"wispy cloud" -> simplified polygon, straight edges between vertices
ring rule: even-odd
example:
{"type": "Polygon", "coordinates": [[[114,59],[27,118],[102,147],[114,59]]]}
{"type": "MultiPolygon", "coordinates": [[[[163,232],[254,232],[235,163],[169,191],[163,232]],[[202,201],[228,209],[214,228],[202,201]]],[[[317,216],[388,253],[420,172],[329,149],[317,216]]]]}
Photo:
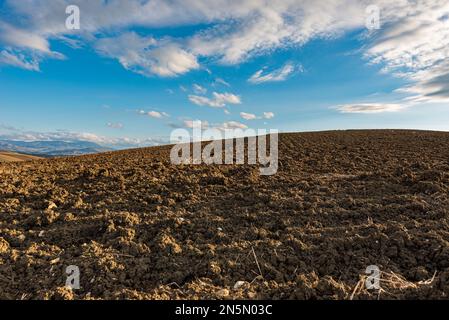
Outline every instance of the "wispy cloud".
{"type": "Polygon", "coordinates": [[[76,4],[82,9],[82,29],[80,33],[65,29],[65,11],[68,1],[55,1],[50,4],[46,1],[25,1],[6,0],[9,14],[22,17],[14,28],[18,35],[25,35],[1,40],[4,44],[17,47],[25,45],[31,50],[50,51],[50,40],[57,40],[66,37],[76,38],[94,47],[103,54],[116,59],[127,69],[148,76],[154,74],[164,76],[174,76],[182,74],[199,67],[198,59],[204,57],[213,57],[215,61],[226,64],[237,64],[257,55],[290,45],[302,45],[315,36],[325,37],[363,25],[365,4],[358,0],[329,1],[324,8],[319,2],[290,0],[273,3],[249,0],[235,1],[218,0],[214,1],[192,0],[186,1],[176,0],[168,2],[164,0],[144,1],[139,0],[119,1],[105,1],[77,0],[76,4]],[[210,25],[182,38],[170,38],[163,35],[158,39],[129,34],[133,27],[161,28],[170,25],[205,25],[210,25]],[[340,14],[343,7],[346,15],[340,14]]]}
{"type": "Polygon", "coordinates": [[[40,62],[46,58],[63,59],[65,58],[63,54],[51,50],[48,39],[45,36],[31,32],[29,30],[20,28],[4,22],[0,18],[0,50],[2,44],[4,49],[0,51],[0,65],[8,65],[32,71],[40,71],[40,62]]]}
{"type": "Polygon", "coordinates": [[[273,71],[265,73],[266,68],[261,69],[252,75],[248,80],[249,82],[254,84],[258,84],[266,82],[278,82],[287,80],[289,76],[291,76],[294,72],[298,72],[302,71],[302,67],[300,65],[296,66],[292,63],[288,62],[282,67],[273,71]]]}
{"type": "Polygon", "coordinates": [[[107,122],[107,126],[110,128],[117,129],[123,129],[124,127],[124,125],[122,123],[118,122],[113,123],[109,122],[108,124],[107,122]]]}
{"type": "MultiPolygon", "coordinates": [[[[184,120],[183,123],[184,127],[187,128],[191,129],[195,127],[193,126],[196,126],[199,120],[184,120]]],[[[203,129],[207,129],[209,126],[209,122],[207,121],[201,121],[201,128],[203,129]]]]}
{"type": "Polygon", "coordinates": [[[275,114],[272,112],[264,112],[263,114],[263,118],[267,119],[271,119],[274,118],[275,114]]]}
{"type": "Polygon", "coordinates": [[[235,121],[228,121],[230,122],[226,122],[216,127],[219,129],[225,130],[228,129],[247,129],[248,127],[248,126],[239,122],[235,121]]]}
{"type": "Polygon", "coordinates": [[[214,85],[219,84],[227,87],[231,87],[231,86],[228,82],[221,78],[216,78],[214,81],[213,85],[214,83],[214,85]]]}
{"type": "Polygon", "coordinates": [[[197,84],[193,84],[193,89],[196,94],[201,94],[203,95],[207,93],[207,89],[197,84]]]}
{"type": "Polygon", "coordinates": [[[139,110],[138,113],[141,115],[145,115],[153,118],[160,119],[165,117],[169,117],[169,114],[165,112],[161,112],[152,110],[152,111],[139,110]]]}
{"type": "Polygon", "coordinates": [[[251,113],[241,112],[240,115],[243,119],[248,120],[265,119],[271,119],[274,117],[274,113],[272,112],[264,112],[262,116],[258,116],[254,114],[251,113]]]}
{"type": "Polygon", "coordinates": [[[14,53],[3,49],[0,53],[0,64],[13,66],[32,71],[40,71],[39,63],[40,63],[39,59],[35,57],[26,57],[23,53],[17,52],[14,53]]]}
{"type": "Polygon", "coordinates": [[[393,3],[393,8],[385,13],[388,24],[372,36],[372,42],[365,54],[366,58],[375,63],[383,65],[383,72],[390,73],[408,80],[414,83],[402,89],[413,97],[415,101],[432,102],[449,101],[449,3],[444,0],[437,0],[433,1],[419,1],[413,6],[407,1],[393,3]]]}
{"type": "Polygon", "coordinates": [[[402,111],[405,107],[404,105],[396,104],[392,104],[384,103],[386,104],[378,103],[362,103],[360,104],[349,104],[336,106],[335,109],[342,113],[367,113],[371,114],[372,113],[393,112],[402,111]]]}
{"type": "MultiPolygon", "coordinates": [[[[68,1],[23,1],[7,0],[0,3],[9,15],[19,17],[15,20],[0,18],[0,63],[38,72],[42,59],[62,58],[62,54],[52,51],[52,43],[72,39],[94,48],[102,55],[115,59],[126,69],[147,76],[175,77],[205,67],[200,65],[201,61],[231,65],[242,63],[254,57],[292,46],[301,46],[314,39],[334,38],[354,30],[365,30],[366,8],[373,1],[365,0],[328,0],[325,6],[319,1],[286,0],[273,2],[248,0],[234,1],[219,0],[215,1],[192,0],[110,1],[77,0],[76,4],[82,8],[82,32],[74,32],[65,28],[65,8],[68,1]],[[131,31],[137,27],[158,28],[169,26],[197,25],[198,29],[190,34],[176,38],[163,34],[159,37],[144,36],[131,31]]],[[[401,1],[379,0],[375,3],[381,10],[382,28],[374,32],[367,32],[361,51],[370,63],[380,63],[384,71],[406,78],[411,84],[404,89],[418,101],[440,101],[449,99],[449,69],[448,65],[449,49],[449,3],[445,0],[407,0],[401,1]]],[[[273,81],[282,81],[292,74],[294,65],[288,64],[274,71],[258,70],[249,80],[255,84],[273,81]]],[[[193,99],[204,104],[204,99],[193,99]]]]}
{"type": "Polygon", "coordinates": [[[206,106],[214,108],[222,108],[230,104],[236,105],[242,103],[240,96],[230,93],[221,93],[213,92],[213,96],[211,98],[202,96],[194,95],[189,95],[188,97],[191,102],[197,105],[202,106],[206,106]]]}
{"type": "Polygon", "coordinates": [[[202,130],[211,129],[216,129],[224,131],[226,130],[239,129],[246,129],[249,127],[248,126],[239,122],[235,121],[229,121],[221,123],[209,123],[208,121],[204,120],[195,120],[187,119],[182,121],[182,124],[170,124],[170,127],[175,128],[181,128],[181,127],[189,129],[193,129],[194,127],[198,128],[198,124],[200,123],[201,124],[201,128],[202,130]]]}
{"type": "Polygon", "coordinates": [[[240,115],[243,119],[248,120],[252,120],[257,119],[257,116],[254,114],[242,112],[241,111],[240,115]]]}

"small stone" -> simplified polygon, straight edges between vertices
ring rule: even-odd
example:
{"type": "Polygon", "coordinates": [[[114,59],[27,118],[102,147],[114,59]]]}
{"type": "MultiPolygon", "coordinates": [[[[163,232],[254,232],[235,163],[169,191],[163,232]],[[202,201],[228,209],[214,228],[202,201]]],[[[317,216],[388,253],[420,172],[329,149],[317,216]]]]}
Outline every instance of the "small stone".
{"type": "Polygon", "coordinates": [[[9,243],[4,239],[5,238],[0,237],[0,253],[5,253],[9,251],[10,247],[9,243]]]}
{"type": "Polygon", "coordinates": [[[43,230],[39,232],[38,237],[43,237],[45,232],[43,230]]]}
{"type": "Polygon", "coordinates": [[[219,297],[224,298],[229,296],[229,290],[227,289],[222,289],[218,291],[217,294],[219,297]]]}
{"type": "Polygon", "coordinates": [[[248,282],[244,281],[237,281],[234,286],[233,288],[236,290],[240,288],[246,284],[248,282]]]}
{"type": "Polygon", "coordinates": [[[215,275],[219,275],[221,273],[221,269],[218,263],[214,261],[212,261],[211,263],[210,261],[209,267],[210,271],[215,275]]]}
{"type": "Polygon", "coordinates": [[[50,201],[48,205],[48,208],[46,209],[51,210],[57,208],[57,206],[54,202],[50,201]]]}

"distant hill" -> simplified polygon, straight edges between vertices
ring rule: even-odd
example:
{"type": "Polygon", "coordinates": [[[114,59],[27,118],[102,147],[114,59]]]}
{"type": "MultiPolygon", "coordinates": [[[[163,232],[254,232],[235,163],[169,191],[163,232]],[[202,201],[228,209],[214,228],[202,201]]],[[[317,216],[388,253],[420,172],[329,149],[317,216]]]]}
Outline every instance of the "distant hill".
{"type": "Polygon", "coordinates": [[[18,162],[36,160],[41,159],[40,157],[34,156],[16,153],[14,152],[6,152],[0,151],[0,163],[5,162],[18,162]]]}
{"type": "Polygon", "coordinates": [[[110,151],[113,149],[104,147],[92,142],[84,141],[24,141],[4,140],[0,140],[0,150],[8,151],[46,157],[57,156],[70,156],[77,155],[92,154],[110,151]]]}

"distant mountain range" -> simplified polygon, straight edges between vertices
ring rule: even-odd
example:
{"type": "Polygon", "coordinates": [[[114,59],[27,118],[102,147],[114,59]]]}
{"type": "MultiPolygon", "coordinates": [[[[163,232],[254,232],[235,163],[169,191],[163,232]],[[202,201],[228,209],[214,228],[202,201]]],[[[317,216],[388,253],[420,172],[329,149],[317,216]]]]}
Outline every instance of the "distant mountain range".
{"type": "Polygon", "coordinates": [[[105,147],[95,143],[86,141],[24,141],[4,140],[0,140],[0,150],[47,157],[58,156],[69,156],[100,153],[103,152],[112,151],[113,149],[105,147]]]}

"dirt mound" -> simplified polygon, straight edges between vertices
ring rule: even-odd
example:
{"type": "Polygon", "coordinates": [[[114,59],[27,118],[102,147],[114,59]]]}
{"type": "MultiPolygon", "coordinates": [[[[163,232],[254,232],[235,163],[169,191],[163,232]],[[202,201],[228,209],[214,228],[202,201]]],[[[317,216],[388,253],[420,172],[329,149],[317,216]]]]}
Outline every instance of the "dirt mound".
{"type": "Polygon", "coordinates": [[[278,174],[260,177],[257,165],[170,165],[168,146],[87,156],[0,165],[0,299],[204,299],[309,299],[446,298],[449,293],[449,133],[389,130],[385,131],[356,131],[286,134],[280,136],[278,174]],[[371,265],[378,266],[381,272],[380,290],[367,290],[365,269],[371,265]],[[80,271],[80,290],[65,289],[66,268],[70,265],[78,266],[80,271]]]}

